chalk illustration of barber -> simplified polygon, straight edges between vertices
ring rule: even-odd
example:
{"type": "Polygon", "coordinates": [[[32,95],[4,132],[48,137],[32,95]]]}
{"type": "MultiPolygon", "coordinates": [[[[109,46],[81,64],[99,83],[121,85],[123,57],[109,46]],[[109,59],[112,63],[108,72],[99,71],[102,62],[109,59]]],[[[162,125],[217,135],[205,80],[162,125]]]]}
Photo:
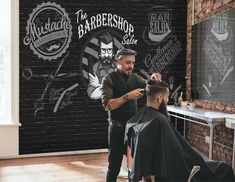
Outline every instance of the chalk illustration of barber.
{"type": "Polygon", "coordinates": [[[115,61],[114,58],[114,39],[112,35],[110,33],[106,32],[107,33],[102,34],[97,38],[99,38],[98,42],[99,48],[99,60],[93,64],[92,69],[88,74],[89,76],[88,77],[89,83],[87,89],[88,96],[92,99],[99,99],[101,96],[101,90],[100,90],[102,78],[107,74],[116,70],[117,66],[115,61]]]}
{"type": "Polygon", "coordinates": [[[134,26],[127,20],[131,17],[122,17],[117,14],[107,13],[100,13],[90,16],[85,10],[81,9],[75,13],[77,18],[77,29],[78,39],[82,41],[86,40],[85,44],[83,43],[83,48],[80,54],[80,69],[81,73],[84,84],[87,88],[87,93],[89,98],[96,100],[100,99],[101,95],[100,86],[101,88],[101,82],[104,76],[116,70],[117,66],[114,57],[116,50],[132,45],[136,46],[138,41],[135,37],[135,31],[134,26]],[[94,31],[91,33],[89,32],[94,31]]]}

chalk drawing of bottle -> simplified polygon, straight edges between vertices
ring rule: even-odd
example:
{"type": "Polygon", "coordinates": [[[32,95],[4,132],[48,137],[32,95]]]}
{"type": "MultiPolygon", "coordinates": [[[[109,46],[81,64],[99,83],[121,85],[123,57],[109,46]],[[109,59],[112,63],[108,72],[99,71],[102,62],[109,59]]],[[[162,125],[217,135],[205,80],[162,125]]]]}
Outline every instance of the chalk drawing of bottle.
{"type": "Polygon", "coordinates": [[[174,78],[175,77],[171,76],[168,78],[170,89],[171,90],[172,90],[174,86],[174,78]]]}
{"type": "Polygon", "coordinates": [[[212,75],[210,73],[208,76],[208,83],[209,87],[212,87],[212,75]]]}
{"type": "Polygon", "coordinates": [[[183,97],[183,92],[181,92],[179,97],[178,100],[178,105],[181,106],[182,105],[183,97]]]}

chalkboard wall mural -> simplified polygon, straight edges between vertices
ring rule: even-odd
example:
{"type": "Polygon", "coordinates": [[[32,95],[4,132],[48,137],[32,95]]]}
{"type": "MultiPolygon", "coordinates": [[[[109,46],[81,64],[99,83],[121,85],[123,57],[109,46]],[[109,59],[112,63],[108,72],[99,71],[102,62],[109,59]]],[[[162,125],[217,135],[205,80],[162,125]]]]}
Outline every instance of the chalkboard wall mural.
{"type": "Polygon", "coordinates": [[[193,46],[192,57],[193,55],[192,64],[192,86],[193,96],[196,98],[209,100],[230,103],[235,103],[235,96],[234,92],[235,86],[235,73],[234,48],[235,40],[234,36],[235,22],[235,9],[233,9],[222,13],[194,26],[193,29],[193,46]]]}
{"type": "Polygon", "coordinates": [[[135,49],[138,53],[136,60],[135,71],[147,79],[154,72],[161,72],[164,79],[170,83],[171,94],[185,90],[186,25],[187,1],[174,1],[126,0],[99,1],[89,0],[56,0],[47,2],[40,0],[20,0],[20,120],[22,124],[20,128],[20,154],[68,151],[107,148],[107,114],[104,110],[100,100],[100,86],[102,78],[108,73],[118,69],[114,57],[117,50],[123,47],[135,49]]]}
{"type": "MultiPolygon", "coordinates": [[[[143,36],[143,40],[149,47],[153,49],[146,54],[144,60],[145,65],[149,73],[151,74],[155,72],[159,72],[168,77],[167,81],[169,82],[170,87],[170,91],[173,91],[174,85],[174,76],[171,72],[171,65],[173,65],[176,60],[182,53],[183,48],[180,41],[177,36],[173,22],[172,9],[170,9],[166,6],[153,6],[148,11],[148,26],[144,28],[143,36]]],[[[177,84],[175,84],[176,88],[173,93],[177,93],[182,87],[185,82],[180,82],[177,84]]],[[[178,79],[182,80],[185,74],[181,74],[177,75],[178,79]]],[[[172,97],[176,94],[172,94],[171,98],[172,97]]]]}

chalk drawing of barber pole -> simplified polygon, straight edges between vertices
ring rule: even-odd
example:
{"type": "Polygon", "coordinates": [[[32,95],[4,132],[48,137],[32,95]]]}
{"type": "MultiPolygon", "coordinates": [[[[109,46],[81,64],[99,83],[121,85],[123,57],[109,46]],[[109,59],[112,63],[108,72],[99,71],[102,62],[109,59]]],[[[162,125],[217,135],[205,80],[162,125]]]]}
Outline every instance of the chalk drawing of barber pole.
{"type": "Polygon", "coordinates": [[[87,85],[87,90],[88,96],[92,99],[100,99],[101,95],[101,91],[100,89],[102,80],[104,76],[111,72],[115,71],[117,67],[116,62],[114,58],[114,56],[117,50],[123,47],[121,43],[122,38],[123,36],[119,33],[113,30],[109,30],[105,29],[107,30],[102,30],[97,32],[90,37],[86,43],[82,51],[81,58],[81,74],[83,77],[84,84],[87,85]]]}
{"type": "Polygon", "coordinates": [[[27,23],[26,30],[26,35],[23,41],[25,45],[29,45],[31,50],[40,58],[47,60],[52,60],[62,56],[66,51],[71,41],[72,31],[72,27],[71,22],[68,15],[63,8],[59,5],[55,3],[47,2],[37,6],[29,16],[27,23]]]}

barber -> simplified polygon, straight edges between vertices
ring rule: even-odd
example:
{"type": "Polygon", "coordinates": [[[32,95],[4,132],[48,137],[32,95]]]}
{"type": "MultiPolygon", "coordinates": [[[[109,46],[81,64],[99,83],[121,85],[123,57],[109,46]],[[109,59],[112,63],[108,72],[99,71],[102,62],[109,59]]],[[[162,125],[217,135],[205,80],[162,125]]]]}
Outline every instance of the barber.
{"type": "MultiPolygon", "coordinates": [[[[116,182],[120,169],[123,157],[126,151],[123,143],[124,139],[125,129],[126,123],[137,111],[137,99],[143,96],[146,84],[146,80],[140,76],[132,72],[134,68],[135,62],[136,51],[129,49],[124,48],[117,51],[115,58],[117,62],[117,70],[113,72],[106,75],[103,79],[101,89],[102,94],[101,98],[105,111],[108,111],[108,119],[109,123],[108,136],[109,158],[108,159],[109,164],[106,178],[106,182],[116,182]]],[[[150,77],[158,80],[161,79],[161,75],[159,73],[155,73],[150,77]]]]}

